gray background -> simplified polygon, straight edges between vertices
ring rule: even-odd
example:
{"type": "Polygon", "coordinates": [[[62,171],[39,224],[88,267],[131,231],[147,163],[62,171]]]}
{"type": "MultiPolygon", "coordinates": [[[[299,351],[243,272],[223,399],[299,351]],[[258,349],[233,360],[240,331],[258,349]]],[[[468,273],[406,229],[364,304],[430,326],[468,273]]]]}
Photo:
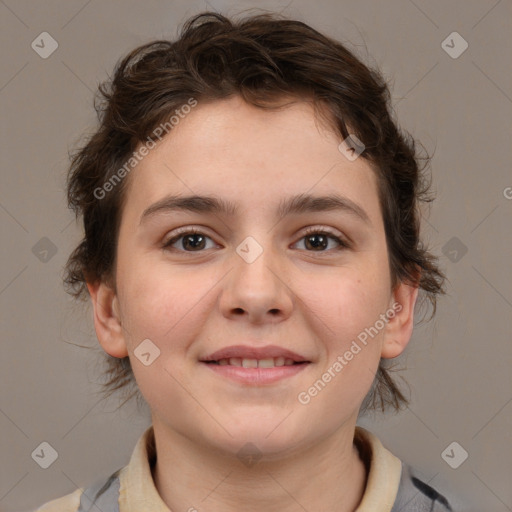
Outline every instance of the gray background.
{"type": "MultiPolygon", "coordinates": [[[[142,415],[131,403],[116,412],[117,400],[99,401],[97,353],[70,344],[96,345],[90,310],[74,303],[64,292],[60,278],[65,260],[81,234],[66,206],[64,192],[68,154],[82,133],[95,127],[92,93],[121,56],[129,50],[152,39],[175,36],[178,25],[191,15],[210,7],[231,15],[251,6],[281,10],[346,43],[368,62],[379,65],[391,83],[394,103],[401,125],[419,138],[434,157],[432,163],[435,188],[438,197],[422,230],[448,275],[448,296],[441,299],[436,319],[417,327],[403,361],[408,367],[403,373],[412,391],[412,407],[398,415],[363,419],[361,424],[376,433],[395,454],[415,467],[425,481],[447,494],[463,496],[468,511],[504,512],[512,509],[512,343],[512,300],[510,227],[512,214],[511,140],[512,89],[510,64],[512,24],[510,0],[440,1],[402,0],[386,1],[214,1],[54,1],[0,0],[0,32],[2,57],[0,61],[1,159],[0,211],[1,247],[0,287],[1,342],[0,375],[0,511],[30,510],[46,501],[68,493],[126,464],[138,437],[150,422],[146,409],[142,415]],[[30,46],[42,31],[48,31],[60,46],[51,56],[43,60],[30,46]],[[44,440],[54,447],[59,457],[48,469],[41,469],[30,455],[44,440]],[[440,44],[455,30],[470,44],[459,58],[452,58],[440,44]],[[440,455],[455,440],[470,456],[455,470],[440,455]]],[[[450,460],[460,460],[462,450],[456,447],[450,460]]]]}

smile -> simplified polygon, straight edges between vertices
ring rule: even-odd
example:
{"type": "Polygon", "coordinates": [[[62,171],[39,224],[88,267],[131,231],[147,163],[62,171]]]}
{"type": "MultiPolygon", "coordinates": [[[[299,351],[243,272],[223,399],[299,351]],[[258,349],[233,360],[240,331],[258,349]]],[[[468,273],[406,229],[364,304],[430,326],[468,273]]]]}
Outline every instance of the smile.
{"type": "Polygon", "coordinates": [[[299,362],[295,362],[293,359],[281,357],[260,359],[242,358],[232,357],[234,358],[224,358],[217,361],[210,361],[209,364],[216,364],[222,366],[234,366],[246,368],[269,368],[286,366],[290,366],[296,364],[300,364],[299,362]]]}
{"type": "Polygon", "coordinates": [[[236,382],[248,385],[268,385],[296,375],[309,366],[310,362],[295,362],[290,359],[279,358],[265,359],[260,360],[252,359],[230,358],[217,361],[201,362],[208,368],[220,376],[236,382]]]}

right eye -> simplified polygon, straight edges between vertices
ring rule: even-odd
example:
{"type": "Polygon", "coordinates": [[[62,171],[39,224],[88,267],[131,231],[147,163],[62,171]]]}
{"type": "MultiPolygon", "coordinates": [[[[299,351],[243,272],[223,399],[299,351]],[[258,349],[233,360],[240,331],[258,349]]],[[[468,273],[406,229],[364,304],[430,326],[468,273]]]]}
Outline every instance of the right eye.
{"type": "Polygon", "coordinates": [[[163,248],[169,250],[174,250],[182,252],[200,252],[204,249],[213,248],[211,247],[205,247],[208,239],[213,242],[212,239],[197,229],[186,228],[179,231],[164,243],[163,248]],[[177,247],[173,246],[177,245],[177,247]]]}

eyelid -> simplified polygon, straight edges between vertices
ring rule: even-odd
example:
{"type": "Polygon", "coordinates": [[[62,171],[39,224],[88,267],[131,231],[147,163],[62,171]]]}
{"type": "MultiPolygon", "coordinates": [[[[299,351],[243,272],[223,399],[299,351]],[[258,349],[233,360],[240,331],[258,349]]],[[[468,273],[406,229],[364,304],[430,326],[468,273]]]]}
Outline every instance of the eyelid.
{"type": "Polygon", "coordinates": [[[322,232],[327,234],[331,234],[338,237],[344,237],[343,233],[333,228],[327,226],[319,225],[314,225],[304,228],[303,235],[303,236],[312,233],[317,233],[322,232]]]}
{"type": "Polygon", "coordinates": [[[162,242],[163,247],[169,246],[172,241],[174,241],[184,235],[191,234],[198,234],[203,235],[214,241],[212,236],[208,234],[208,228],[201,226],[183,226],[178,228],[177,228],[165,236],[162,242]]]}

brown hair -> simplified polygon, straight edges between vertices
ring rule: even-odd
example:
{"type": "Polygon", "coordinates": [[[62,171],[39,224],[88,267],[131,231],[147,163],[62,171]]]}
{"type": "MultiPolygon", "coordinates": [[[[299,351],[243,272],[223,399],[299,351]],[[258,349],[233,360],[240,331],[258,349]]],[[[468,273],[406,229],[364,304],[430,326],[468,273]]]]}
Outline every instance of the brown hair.
{"type": "MultiPolygon", "coordinates": [[[[192,98],[199,102],[220,100],[235,95],[260,108],[269,108],[283,97],[311,98],[316,106],[327,107],[334,128],[343,139],[353,134],[365,144],[362,155],[376,170],[393,286],[403,281],[418,286],[435,310],[437,294],[444,293],[443,284],[445,277],[436,264],[436,259],[420,241],[420,203],[431,202],[428,192],[430,186],[420,162],[429,163],[429,156],[419,157],[414,138],[400,130],[392,119],[389,89],[380,73],[364,64],[342,44],[320,33],[302,22],[267,13],[235,21],[217,13],[205,12],[188,19],[176,41],[157,40],[134,49],[116,65],[113,78],[100,84],[95,106],[99,121],[99,128],[72,157],[68,180],[68,203],[78,217],[83,216],[85,236],[68,260],[64,279],[70,293],[76,297],[87,297],[85,283],[101,280],[115,285],[115,258],[119,224],[126,187],[126,179],[98,198],[98,190],[106,190],[105,184],[113,179],[140,144],[150,140],[155,128],[168,120],[169,116],[192,98]]],[[[374,383],[361,409],[384,409],[389,405],[396,410],[409,403],[391,377],[388,362],[381,359],[374,383]]],[[[104,389],[108,395],[118,389],[135,388],[130,396],[139,395],[128,358],[118,359],[107,355],[108,367],[104,389]]]]}

